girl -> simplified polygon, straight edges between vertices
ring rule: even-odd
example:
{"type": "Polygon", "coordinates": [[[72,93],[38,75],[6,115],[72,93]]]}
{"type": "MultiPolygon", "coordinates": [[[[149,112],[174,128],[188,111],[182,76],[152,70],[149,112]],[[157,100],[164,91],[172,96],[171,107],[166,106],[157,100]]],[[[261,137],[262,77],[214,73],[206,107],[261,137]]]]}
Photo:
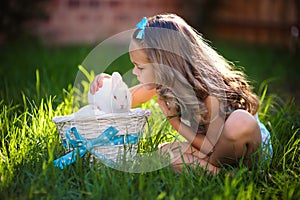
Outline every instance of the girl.
{"type": "MultiPolygon", "coordinates": [[[[214,173],[218,173],[223,165],[236,165],[241,162],[250,168],[255,158],[262,158],[257,150],[269,139],[269,134],[263,125],[258,121],[257,114],[259,107],[259,102],[257,97],[252,91],[242,72],[234,70],[233,66],[209,46],[198,33],[181,18],[173,14],[163,14],[143,19],[137,25],[137,29],[134,31],[129,49],[130,58],[134,66],[133,72],[141,84],[131,88],[133,108],[145,102],[158,95],[157,101],[163,113],[168,118],[170,125],[185,138],[187,142],[181,142],[162,144],[160,149],[165,153],[169,153],[171,162],[177,171],[183,163],[188,164],[192,167],[199,165],[214,173]]],[[[90,87],[91,93],[95,93],[102,84],[102,80],[107,77],[103,74],[96,76],[90,87]]]]}

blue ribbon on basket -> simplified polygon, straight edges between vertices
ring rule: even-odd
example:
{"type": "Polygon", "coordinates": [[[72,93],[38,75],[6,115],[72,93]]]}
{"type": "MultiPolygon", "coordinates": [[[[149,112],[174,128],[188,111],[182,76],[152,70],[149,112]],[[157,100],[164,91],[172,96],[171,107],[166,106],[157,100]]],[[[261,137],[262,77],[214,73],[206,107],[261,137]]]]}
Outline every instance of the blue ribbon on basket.
{"type": "Polygon", "coordinates": [[[88,152],[93,153],[96,157],[110,166],[114,166],[114,163],[110,160],[106,158],[102,155],[98,153],[94,150],[94,147],[101,146],[112,146],[116,145],[135,144],[137,143],[139,138],[138,134],[122,135],[115,135],[119,132],[115,127],[111,126],[108,128],[95,139],[87,139],[81,136],[79,132],[77,131],[76,127],[72,127],[67,130],[65,135],[67,140],[62,143],[65,148],[73,148],[74,150],[67,154],[55,160],[54,161],[54,166],[62,169],[66,166],[70,165],[76,161],[78,153],[81,158],[88,152]],[[71,138],[71,131],[74,135],[75,139],[71,138]]]}

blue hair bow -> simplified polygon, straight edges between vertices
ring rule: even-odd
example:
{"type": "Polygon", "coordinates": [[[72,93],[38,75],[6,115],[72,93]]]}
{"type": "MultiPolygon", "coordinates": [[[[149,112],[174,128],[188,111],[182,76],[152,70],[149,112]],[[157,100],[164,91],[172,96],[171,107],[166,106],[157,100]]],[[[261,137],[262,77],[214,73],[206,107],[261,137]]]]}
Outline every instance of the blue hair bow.
{"type": "Polygon", "coordinates": [[[138,39],[142,39],[142,38],[144,34],[144,30],[146,26],[147,22],[147,18],[146,17],[142,17],[144,18],[137,24],[136,23],[136,27],[140,29],[140,30],[136,37],[138,39]]]}

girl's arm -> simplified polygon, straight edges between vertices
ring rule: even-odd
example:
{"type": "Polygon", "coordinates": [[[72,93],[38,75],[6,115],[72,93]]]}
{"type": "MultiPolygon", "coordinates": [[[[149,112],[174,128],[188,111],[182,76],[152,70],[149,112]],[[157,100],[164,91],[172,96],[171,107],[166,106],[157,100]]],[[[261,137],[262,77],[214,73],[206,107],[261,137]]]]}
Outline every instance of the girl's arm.
{"type": "MultiPolygon", "coordinates": [[[[221,133],[224,125],[224,120],[219,114],[219,104],[218,100],[214,97],[209,96],[205,101],[208,111],[208,119],[210,119],[210,123],[206,127],[207,133],[206,135],[200,134],[195,133],[190,127],[181,122],[180,117],[173,117],[169,119],[169,122],[173,128],[173,129],[177,131],[192,144],[192,146],[198,149],[200,154],[199,157],[205,157],[214,150],[214,148],[221,133]]],[[[177,111],[168,108],[164,100],[158,99],[158,103],[160,106],[165,116],[174,116],[174,112],[176,114],[177,111]]]]}
{"type": "Polygon", "coordinates": [[[132,95],[132,107],[134,107],[138,106],[143,103],[153,98],[156,94],[156,89],[148,90],[144,88],[142,84],[140,84],[135,86],[131,88],[130,87],[130,91],[132,95]]]}

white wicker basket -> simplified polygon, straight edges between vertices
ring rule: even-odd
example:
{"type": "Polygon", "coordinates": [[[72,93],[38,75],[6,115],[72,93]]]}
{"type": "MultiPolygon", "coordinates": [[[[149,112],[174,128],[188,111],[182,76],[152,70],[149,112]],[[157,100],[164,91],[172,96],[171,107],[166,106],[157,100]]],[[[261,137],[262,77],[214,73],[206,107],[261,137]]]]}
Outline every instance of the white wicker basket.
{"type": "MultiPolygon", "coordinates": [[[[111,126],[115,127],[119,131],[116,135],[121,135],[140,134],[144,131],[145,125],[147,121],[147,117],[151,115],[151,110],[133,109],[127,113],[118,113],[97,115],[87,118],[83,118],[79,119],[73,116],[75,115],[63,116],[54,117],[52,121],[55,123],[60,135],[61,140],[66,140],[65,135],[67,130],[72,127],[76,127],[77,131],[86,139],[92,139],[96,138],[107,129],[107,128],[111,126]]],[[[95,152],[114,162],[121,158],[123,158],[130,159],[136,155],[137,151],[138,144],[133,144],[127,145],[121,144],[123,145],[105,146],[95,146],[94,148],[95,152]]],[[[66,150],[72,150],[71,148],[66,150]]]]}

